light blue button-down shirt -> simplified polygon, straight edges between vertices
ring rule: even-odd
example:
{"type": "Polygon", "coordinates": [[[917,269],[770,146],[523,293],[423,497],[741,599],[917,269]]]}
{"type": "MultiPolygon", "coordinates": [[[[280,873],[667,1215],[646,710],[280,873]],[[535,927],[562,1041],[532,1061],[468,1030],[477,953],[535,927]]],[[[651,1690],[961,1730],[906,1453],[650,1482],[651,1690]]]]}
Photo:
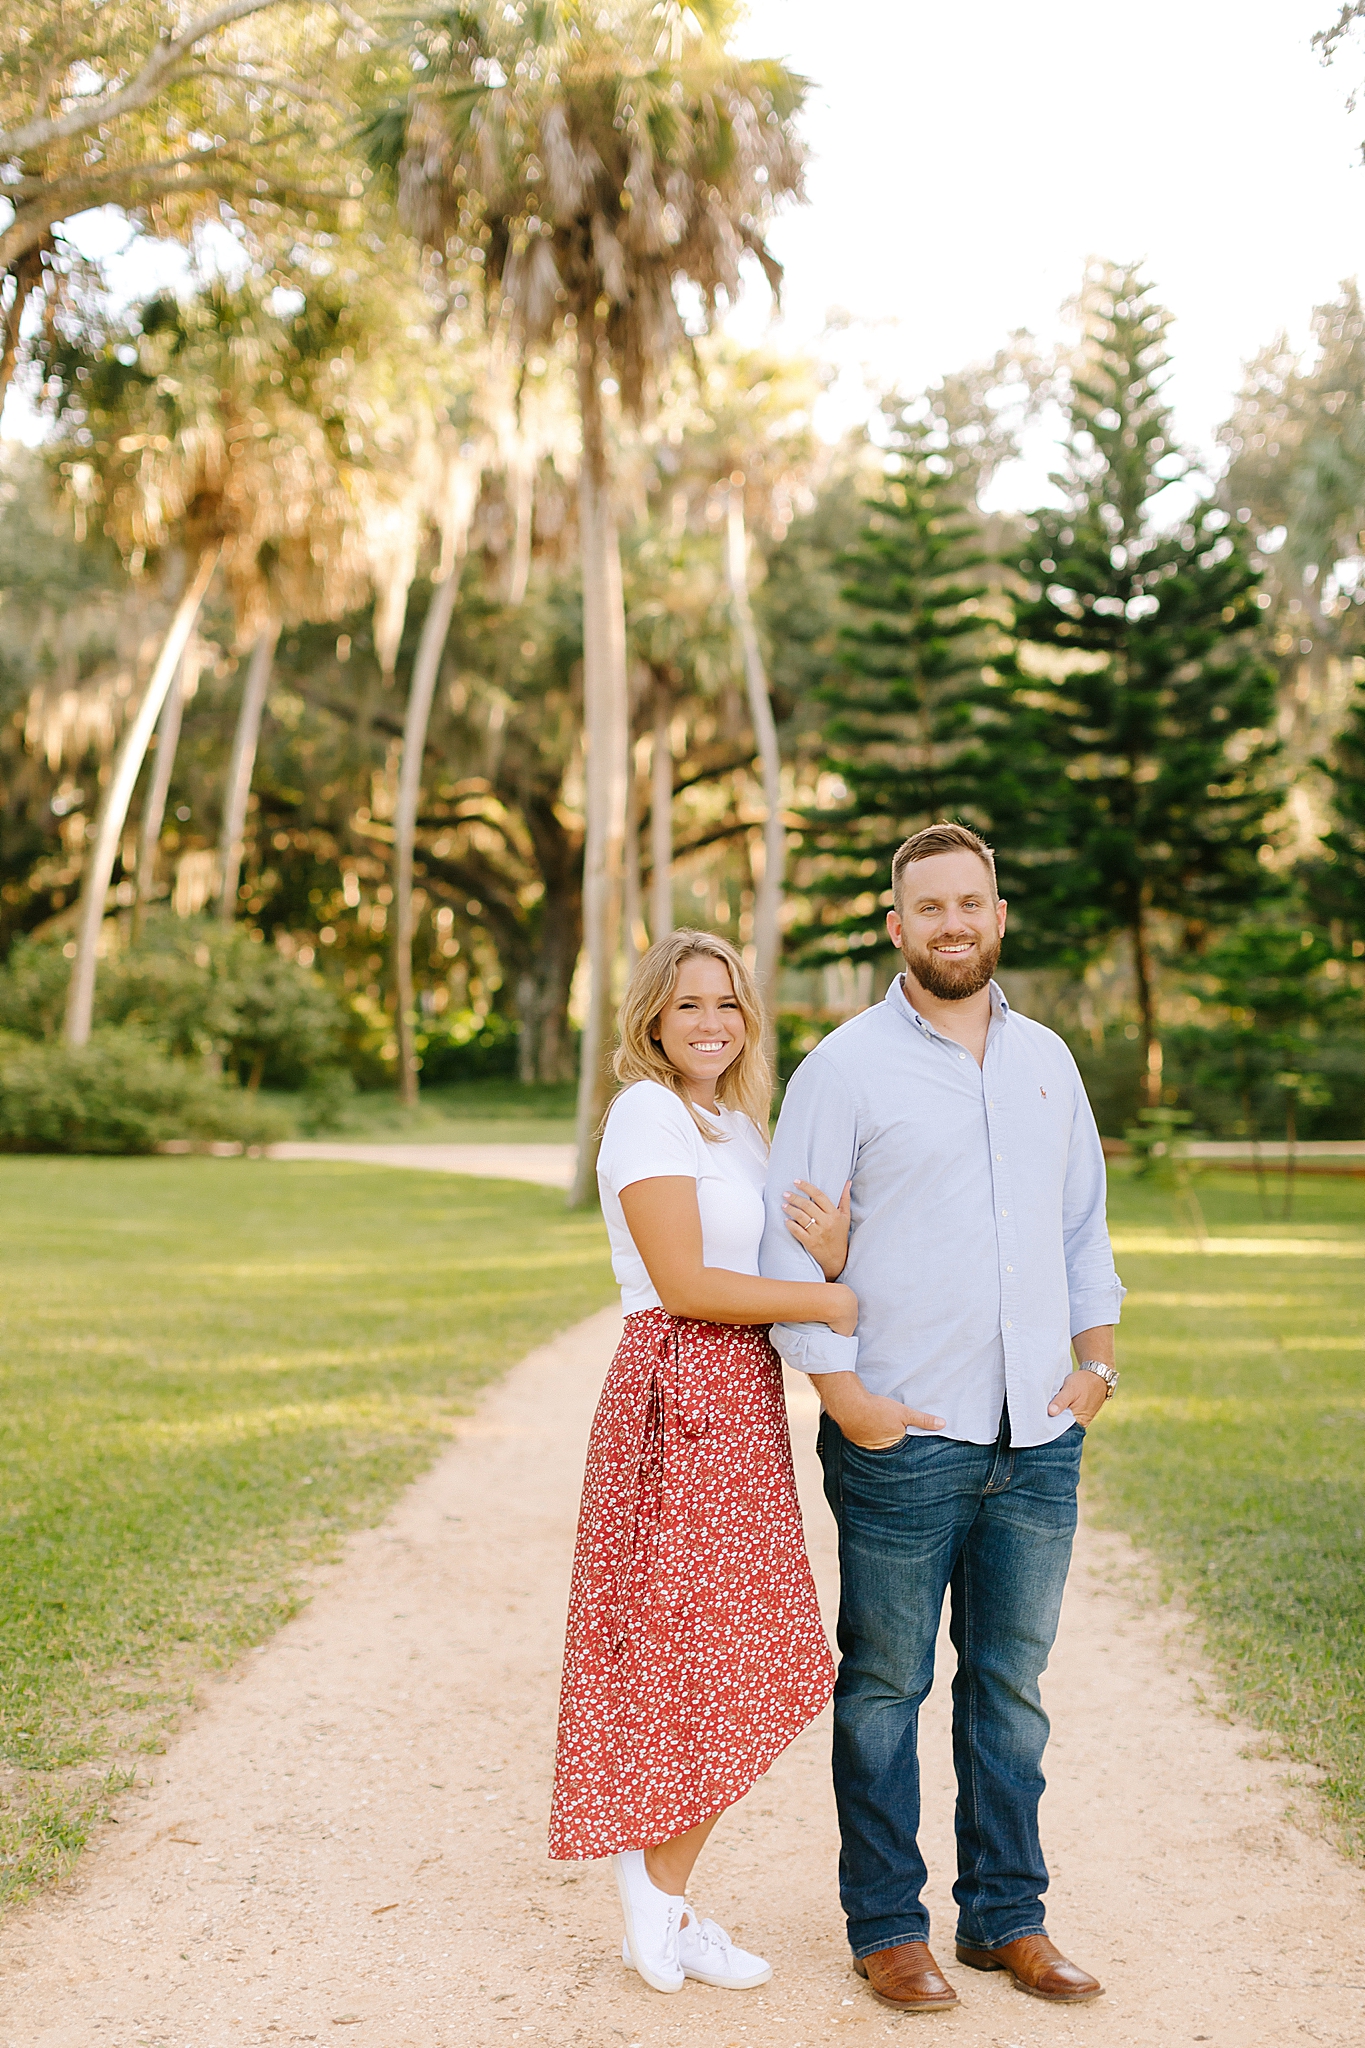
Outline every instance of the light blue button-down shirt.
{"type": "Polygon", "coordinates": [[[1105,1218],[1105,1167],[1097,1128],[1075,1061],[1058,1035],[1012,1010],[994,982],[984,1063],[934,1029],[907,1001],[898,976],[884,1000],[830,1034],[803,1062],[788,1086],[771,1152],[761,1272],[776,1279],[819,1279],[819,1269],[786,1229],[781,1194],[803,1178],[836,1198],[851,1177],[852,1229],[844,1279],[860,1298],[857,1336],[842,1338],[823,1325],[777,1325],[771,1340],[788,1365],[811,1374],[855,1369],[868,1389],[944,1419],[946,1436],[980,1444],[996,1440],[1006,1397],[1015,1445],[1048,1443],[1073,1424],[1069,1411],[1050,1418],[1046,1407],[1071,1369],[1070,1336],[1118,1321],[1124,1290],[1115,1273],[1105,1218]]]}

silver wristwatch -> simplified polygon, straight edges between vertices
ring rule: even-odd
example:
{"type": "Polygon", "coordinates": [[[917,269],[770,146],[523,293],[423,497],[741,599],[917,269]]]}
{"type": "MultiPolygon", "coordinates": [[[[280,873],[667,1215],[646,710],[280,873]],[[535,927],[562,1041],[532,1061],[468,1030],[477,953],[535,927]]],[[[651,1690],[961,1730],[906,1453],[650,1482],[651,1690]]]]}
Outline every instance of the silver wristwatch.
{"type": "Polygon", "coordinates": [[[1096,1374],[1106,1383],[1106,1400],[1113,1398],[1118,1385],[1119,1373],[1113,1366],[1097,1361],[1088,1360],[1078,1362],[1077,1370],[1096,1374]]]}

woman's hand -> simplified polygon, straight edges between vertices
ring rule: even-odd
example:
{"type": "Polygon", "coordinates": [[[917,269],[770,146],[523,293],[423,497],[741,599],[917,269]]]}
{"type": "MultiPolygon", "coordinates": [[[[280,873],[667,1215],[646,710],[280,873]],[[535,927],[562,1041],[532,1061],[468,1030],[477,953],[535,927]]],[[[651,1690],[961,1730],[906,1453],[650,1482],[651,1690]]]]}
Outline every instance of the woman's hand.
{"type": "Polygon", "coordinates": [[[855,1335],[858,1318],[859,1308],[858,1299],[851,1289],[841,1283],[831,1283],[827,1290],[833,1306],[827,1320],[830,1328],[837,1334],[849,1337],[855,1335]]]}
{"type": "Polygon", "coordinates": [[[789,1231],[819,1264],[828,1281],[836,1280],[846,1264],[851,1214],[851,1181],[846,1182],[837,1207],[819,1188],[799,1179],[783,1196],[783,1209],[789,1231]]]}

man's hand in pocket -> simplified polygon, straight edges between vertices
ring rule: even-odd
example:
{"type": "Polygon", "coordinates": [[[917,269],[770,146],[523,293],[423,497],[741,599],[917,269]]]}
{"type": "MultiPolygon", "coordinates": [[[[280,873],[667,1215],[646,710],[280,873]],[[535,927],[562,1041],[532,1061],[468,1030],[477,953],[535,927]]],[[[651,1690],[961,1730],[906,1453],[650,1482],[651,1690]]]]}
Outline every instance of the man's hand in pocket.
{"type": "Polygon", "coordinates": [[[890,1448],[901,1440],[910,1426],[930,1431],[942,1429],[944,1419],[917,1411],[890,1397],[871,1394],[854,1371],[810,1376],[824,1409],[846,1439],[860,1448],[871,1450],[890,1448]]]}

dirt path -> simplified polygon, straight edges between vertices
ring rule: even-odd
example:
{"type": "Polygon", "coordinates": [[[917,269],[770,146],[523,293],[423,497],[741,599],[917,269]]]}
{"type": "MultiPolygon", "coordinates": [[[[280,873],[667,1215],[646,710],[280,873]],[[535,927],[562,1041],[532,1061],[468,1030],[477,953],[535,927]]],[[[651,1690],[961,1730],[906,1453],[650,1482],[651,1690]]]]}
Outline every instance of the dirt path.
{"type": "Polygon", "coordinates": [[[572,1181],[575,1156],[573,1144],[549,1143],[380,1143],[336,1141],[285,1141],[268,1148],[273,1159],[341,1161],[485,1177],[520,1180],[567,1190],[572,1181]]]}
{"type": "MultiPolygon", "coordinates": [[[[906,2024],[873,2003],[847,1966],[834,1890],[835,1842],[823,1721],[801,1739],[721,1830],[700,1874],[697,1901],[774,1960],[774,1983],[742,1996],[696,1986],[663,1999],[621,1969],[615,1902],[604,1866],[551,1866],[543,1847],[558,1657],[583,1442],[618,1320],[606,1312],[526,1359],[380,1529],[360,1537],[299,1619],[224,1680],[206,1685],[207,1702],[67,1890],[10,1920],[0,1944],[0,2045],[9,2048],[247,2048],[249,2044],[355,2041],[362,2048],[509,2048],[525,2038],[550,2048],[803,2048],[880,2039],[906,2024]]],[[[1189,2041],[1234,2048],[1365,2040],[1365,1881],[1322,1842],[1285,1820],[1289,1792],[1278,1768],[1243,1758],[1247,1735],[1192,1704],[1193,1675],[1169,1616],[1138,1615],[1112,1581],[1128,1560],[1121,1543],[1085,1538],[1046,1692],[1055,1722],[1045,1826],[1054,1872],[1051,1919],[1058,1938],[1111,1986],[1104,2002],[1077,2013],[1056,2012],[951,1964],[951,1805],[944,1685],[926,1710],[926,1802],[937,1946],[964,1998],[958,2013],[922,2026],[966,2048],[1166,2048],[1189,2041]]],[[[830,1524],[815,1485],[809,1390],[792,1403],[812,1551],[827,1596],[834,1586],[830,1524]]]]}

